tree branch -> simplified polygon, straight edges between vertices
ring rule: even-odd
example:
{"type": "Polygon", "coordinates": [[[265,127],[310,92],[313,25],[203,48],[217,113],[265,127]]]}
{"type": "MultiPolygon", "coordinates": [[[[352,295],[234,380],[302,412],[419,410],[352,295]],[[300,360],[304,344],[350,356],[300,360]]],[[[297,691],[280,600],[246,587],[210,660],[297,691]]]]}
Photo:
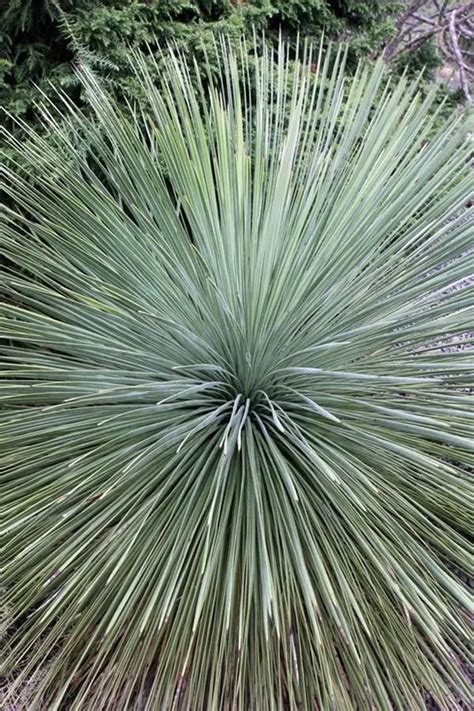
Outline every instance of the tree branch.
{"type": "Polygon", "coordinates": [[[460,82],[464,94],[467,101],[472,104],[472,99],[469,88],[469,85],[466,77],[465,68],[458,42],[455,24],[456,12],[455,10],[450,14],[449,21],[449,30],[453,51],[459,71],[460,82]]]}
{"type": "Polygon", "coordinates": [[[436,0],[427,3],[426,0],[414,0],[409,2],[405,11],[400,16],[396,24],[396,34],[386,46],[383,55],[386,62],[394,62],[401,54],[416,50],[427,42],[434,39],[444,60],[456,70],[465,100],[472,104],[472,97],[469,84],[469,77],[473,71],[469,58],[474,55],[463,46],[474,36],[474,1],[459,3],[453,7],[448,0],[436,0]],[[433,9],[437,10],[434,15],[433,9]]]}

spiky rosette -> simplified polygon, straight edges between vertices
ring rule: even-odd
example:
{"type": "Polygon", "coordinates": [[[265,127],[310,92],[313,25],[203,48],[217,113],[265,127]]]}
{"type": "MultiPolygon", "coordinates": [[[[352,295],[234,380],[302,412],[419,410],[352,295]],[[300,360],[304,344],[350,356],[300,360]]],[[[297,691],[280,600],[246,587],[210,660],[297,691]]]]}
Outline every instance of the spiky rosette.
{"type": "Polygon", "coordinates": [[[173,51],[159,85],[153,80],[152,57],[132,56],[145,103],[124,115],[91,75],[82,71],[95,119],[89,120],[70,107],[68,127],[44,110],[53,140],[34,138],[19,149],[31,175],[5,169],[5,188],[15,206],[4,209],[0,316],[2,375],[0,427],[3,502],[6,510],[4,584],[10,634],[5,670],[18,670],[12,693],[40,666],[46,669],[34,692],[31,708],[186,710],[423,709],[427,691],[448,711],[468,693],[459,665],[466,655],[468,591],[447,565],[468,565],[469,494],[473,492],[465,466],[473,463],[472,351],[443,348],[473,324],[473,285],[463,281],[472,269],[472,226],[463,213],[469,187],[467,139],[460,121],[449,121],[433,139],[433,95],[423,100],[406,80],[391,89],[380,63],[345,81],[343,53],[314,56],[308,48],[302,61],[292,64],[283,45],[275,58],[266,49],[251,67],[224,47],[219,80],[206,87],[173,51]]]}

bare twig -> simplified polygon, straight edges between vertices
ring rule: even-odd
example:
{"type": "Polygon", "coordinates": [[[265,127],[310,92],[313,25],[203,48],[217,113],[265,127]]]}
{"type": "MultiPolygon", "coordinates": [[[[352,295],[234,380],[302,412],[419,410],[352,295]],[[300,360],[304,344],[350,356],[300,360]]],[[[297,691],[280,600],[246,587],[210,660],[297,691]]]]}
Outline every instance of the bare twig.
{"type": "Polygon", "coordinates": [[[418,10],[425,4],[426,0],[413,0],[407,9],[405,13],[402,13],[396,22],[395,27],[396,32],[394,38],[386,46],[384,55],[385,55],[387,59],[391,59],[394,55],[401,41],[401,37],[403,33],[403,29],[410,15],[418,10]]]}
{"type": "Polygon", "coordinates": [[[414,51],[428,42],[435,41],[441,55],[452,70],[451,74],[458,77],[460,87],[467,102],[472,103],[472,94],[469,83],[470,79],[474,76],[474,70],[470,57],[474,56],[472,52],[465,47],[474,36],[474,1],[458,3],[454,6],[447,0],[412,0],[407,3],[406,10],[400,16],[396,23],[394,38],[387,44],[383,53],[384,59],[389,63],[395,61],[400,55],[414,51]]]}
{"type": "Polygon", "coordinates": [[[457,36],[456,27],[455,25],[456,11],[454,11],[450,14],[449,21],[449,31],[451,39],[452,48],[454,53],[459,71],[460,81],[466,100],[472,103],[472,98],[470,93],[465,71],[465,67],[459,46],[457,36]]]}

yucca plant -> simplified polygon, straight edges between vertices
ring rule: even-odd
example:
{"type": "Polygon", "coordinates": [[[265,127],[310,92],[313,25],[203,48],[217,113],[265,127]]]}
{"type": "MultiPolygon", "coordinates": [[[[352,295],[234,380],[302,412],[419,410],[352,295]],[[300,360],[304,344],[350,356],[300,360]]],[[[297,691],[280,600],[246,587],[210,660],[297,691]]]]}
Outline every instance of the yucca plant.
{"type": "Polygon", "coordinates": [[[3,187],[9,198],[2,217],[0,477],[3,507],[3,599],[8,637],[2,662],[11,700],[40,668],[28,709],[109,710],[357,710],[423,709],[428,695],[450,711],[469,697],[462,669],[468,654],[469,590],[452,568],[468,569],[469,467],[473,462],[472,359],[473,289],[472,226],[464,211],[469,189],[467,124],[454,118],[431,140],[433,95],[419,99],[416,85],[403,80],[392,89],[381,64],[361,66],[349,84],[344,77],[344,49],[325,56],[306,47],[295,63],[282,43],[275,54],[265,49],[252,65],[223,46],[219,82],[203,82],[172,49],[159,87],[150,79],[150,57],[131,56],[145,99],[125,116],[86,69],[80,70],[95,116],[91,121],[69,106],[67,125],[43,109],[54,142],[33,137],[17,149],[30,171],[4,169],[3,187]],[[462,337],[465,349],[451,345],[462,337]]]}

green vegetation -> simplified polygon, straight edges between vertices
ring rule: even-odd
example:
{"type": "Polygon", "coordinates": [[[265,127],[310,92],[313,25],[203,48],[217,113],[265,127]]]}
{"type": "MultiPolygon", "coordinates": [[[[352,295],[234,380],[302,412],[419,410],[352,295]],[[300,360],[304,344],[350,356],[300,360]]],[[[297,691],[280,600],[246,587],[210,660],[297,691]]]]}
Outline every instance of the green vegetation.
{"type": "Polygon", "coordinates": [[[36,102],[42,101],[42,94],[55,98],[50,82],[66,91],[75,101],[84,106],[82,88],[73,71],[72,62],[80,56],[84,58],[113,84],[119,97],[135,98],[136,92],[135,80],[127,59],[130,46],[143,49],[148,45],[155,46],[174,40],[188,57],[195,53],[201,61],[204,48],[210,49],[214,33],[225,33],[237,42],[243,32],[251,40],[254,27],[259,34],[264,30],[269,38],[277,38],[280,28],[284,35],[294,40],[298,32],[319,38],[324,30],[329,38],[351,38],[349,64],[354,69],[359,58],[381,48],[392,27],[392,17],[400,5],[388,1],[356,2],[349,0],[310,0],[290,2],[283,0],[253,0],[241,3],[222,0],[58,0],[5,0],[0,11],[0,105],[15,117],[36,125],[36,102]],[[69,27],[64,27],[65,17],[69,27]],[[75,39],[71,42],[71,30],[75,39]]]}
{"type": "Polygon", "coordinates": [[[428,143],[437,120],[432,93],[420,100],[415,86],[403,80],[394,88],[380,65],[359,67],[349,82],[342,52],[331,58],[314,53],[295,66],[283,45],[275,64],[264,47],[257,61],[246,49],[239,60],[226,48],[202,92],[187,55],[191,35],[186,34],[183,57],[133,54],[128,73],[143,111],[128,112],[86,69],[79,75],[90,109],[59,121],[46,112],[51,141],[38,136],[15,148],[35,179],[34,185],[12,169],[4,169],[5,188],[14,207],[3,211],[1,249],[6,262],[0,281],[2,382],[0,495],[8,516],[2,554],[8,634],[5,663],[11,700],[30,689],[27,708],[225,711],[425,709],[425,691],[446,711],[454,709],[452,693],[467,702],[469,691],[461,670],[469,639],[467,587],[449,566],[468,569],[472,487],[465,467],[473,464],[472,367],[468,351],[440,348],[472,327],[473,289],[452,288],[472,271],[465,254],[472,244],[472,231],[462,212],[471,188],[467,164],[470,148],[462,122],[448,121],[428,143]]]}

